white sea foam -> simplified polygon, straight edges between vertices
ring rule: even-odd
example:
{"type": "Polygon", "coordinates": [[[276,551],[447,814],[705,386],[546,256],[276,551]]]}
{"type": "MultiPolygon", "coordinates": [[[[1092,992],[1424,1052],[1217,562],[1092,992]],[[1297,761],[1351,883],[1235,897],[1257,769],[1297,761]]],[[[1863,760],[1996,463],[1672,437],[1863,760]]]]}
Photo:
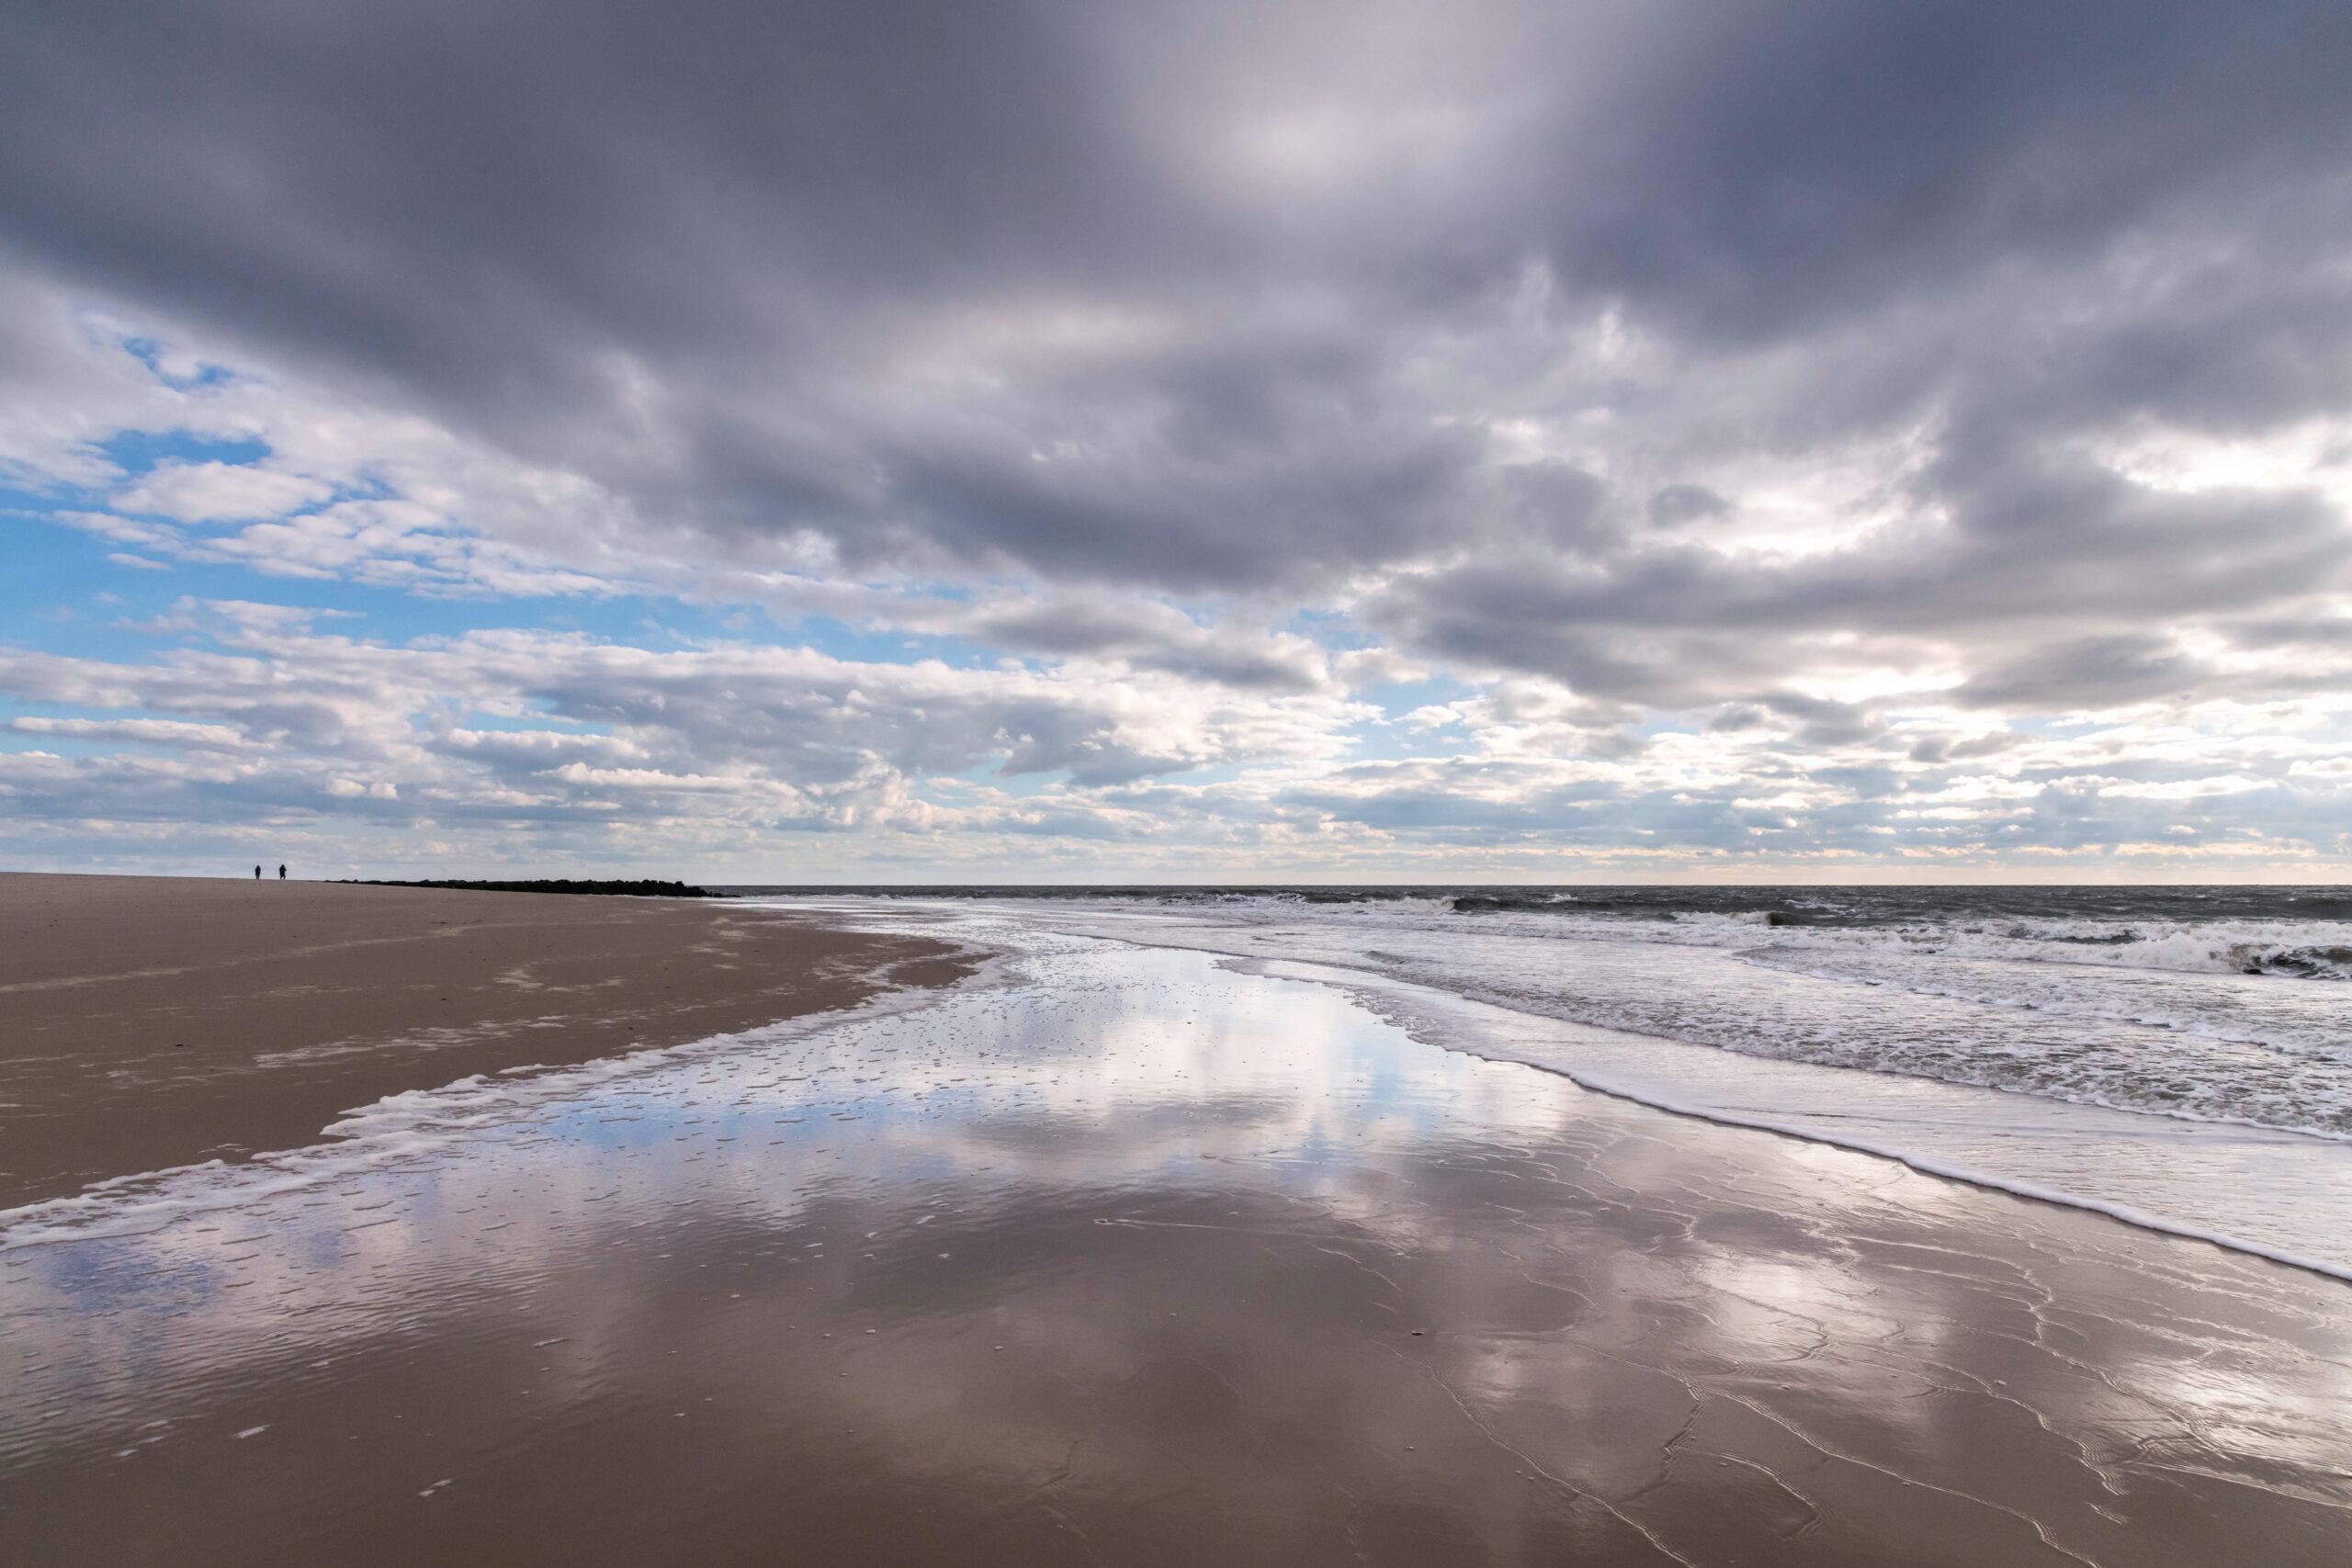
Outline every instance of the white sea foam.
{"type": "Polygon", "coordinates": [[[2044,1101],[2004,1092],[1806,1064],[1769,1061],[1617,1032],[1537,1019],[1441,990],[1325,966],[1264,959],[1234,959],[1252,972],[1336,986],[1357,994],[1368,1007],[1433,1045],[1559,1074],[1585,1088],[1713,1122],[1771,1132],[1886,1157],[1926,1173],[2093,1212],[2147,1229],[2199,1240],[2352,1281],[2352,1234],[2344,1224],[2352,1202],[2352,1146],[2257,1127],[2186,1122],[2044,1101]]]}
{"type": "Polygon", "coordinates": [[[1148,926],[1223,952],[1279,954],[1384,973],[1546,1017],[1778,1059],[1930,1078],[2082,1105],[2352,1139],[2352,995],[2337,981],[2075,960],[2122,950],[1950,929],[1931,942],[1906,928],[1789,927],[1709,910],[1672,921],[1510,909],[1458,914],[1450,900],[1406,899],[1340,906],[1263,897],[1166,905],[1123,899],[1004,908],[1022,919],[1119,932],[1148,926]]]}
{"type": "MultiPolygon", "coordinates": [[[[1766,931],[1775,947],[1924,954],[2177,972],[2192,975],[2273,975],[2335,980],[2352,979],[2352,925],[2336,922],[2257,920],[2177,922],[2015,917],[1974,924],[1946,922],[1860,927],[1773,925],[1762,914],[1748,916],[1690,915],[1657,924],[1652,939],[1702,945],[1752,945],[1766,931]]],[[[1574,922],[1590,934],[1622,935],[1625,923],[1587,919],[1574,922]]]]}
{"type": "Polygon", "coordinates": [[[1766,942],[1784,949],[1941,955],[2211,975],[2263,974],[2341,981],[2352,978],[2352,922],[2233,919],[2201,920],[1995,915],[1855,925],[1791,923],[1785,912],[1763,908],[1738,911],[1686,910],[1650,919],[1580,910],[1573,904],[1459,911],[1451,898],[1407,898],[1354,904],[1308,905],[1293,898],[1270,897],[1230,898],[1207,907],[1227,919],[1273,920],[1310,919],[1336,925],[1418,929],[1468,925],[1522,937],[1739,949],[1766,942]]]}
{"type": "Polygon", "coordinates": [[[1745,950],[1737,955],[1745,963],[1802,975],[1949,998],[1992,1007],[2165,1030],[2259,1046],[2337,1066],[2352,1066],[2352,1029],[2346,1024],[2352,1000],[2333,985],[2281,985],[2273,977],[2138,970],[2122,973],[2090,965],[1909,953],[1895,953],[1774,944],[1745,950]]]}

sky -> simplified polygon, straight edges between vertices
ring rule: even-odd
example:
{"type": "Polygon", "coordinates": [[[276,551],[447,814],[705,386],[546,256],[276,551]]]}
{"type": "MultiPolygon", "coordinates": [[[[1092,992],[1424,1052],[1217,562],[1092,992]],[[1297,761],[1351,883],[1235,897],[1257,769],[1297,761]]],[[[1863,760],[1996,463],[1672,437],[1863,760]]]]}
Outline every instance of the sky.
{"type": "Polygon", "coordinates": [[[33,870],[396,876],[665,875],[716,881],[2343,881],[2352,864],[2352,9],[2337,4],[1612,0],[89,0],[0,10],[0,865],[33,870]]]}

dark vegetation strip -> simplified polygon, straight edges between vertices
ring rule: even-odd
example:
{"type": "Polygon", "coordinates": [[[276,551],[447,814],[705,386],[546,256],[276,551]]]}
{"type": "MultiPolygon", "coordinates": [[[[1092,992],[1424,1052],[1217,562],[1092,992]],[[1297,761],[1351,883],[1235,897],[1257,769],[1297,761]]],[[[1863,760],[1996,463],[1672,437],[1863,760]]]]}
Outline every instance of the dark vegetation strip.
{"type": "Polygon", "coordinates": [[[514,880],[418,880],[411,881],[340,879],[355,885],[442,889],[584,895],[643,896],[683,897],[714,897],[725,896],[676,881],[605,879],[600,880],[548,879],[514,880]]]}

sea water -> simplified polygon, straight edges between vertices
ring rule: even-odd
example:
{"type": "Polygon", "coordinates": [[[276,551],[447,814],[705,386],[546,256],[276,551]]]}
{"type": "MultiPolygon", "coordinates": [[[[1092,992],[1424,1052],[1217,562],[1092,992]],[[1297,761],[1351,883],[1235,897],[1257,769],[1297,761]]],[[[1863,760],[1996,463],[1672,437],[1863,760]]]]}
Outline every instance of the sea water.
{"type": "Polygon", "coordinates": [[[1668,1109],[1861,1147],[1929,1170],[2087,1207],[2352,1278],[2352,890],[2335,888],[1545,888],[978,889],[797,896],[853,919],[963,930],[980,942],[1037,928],[1215,952],[1271,972],[1344,985],[1438,1043],[1530,1064],[1668,1109]]]}

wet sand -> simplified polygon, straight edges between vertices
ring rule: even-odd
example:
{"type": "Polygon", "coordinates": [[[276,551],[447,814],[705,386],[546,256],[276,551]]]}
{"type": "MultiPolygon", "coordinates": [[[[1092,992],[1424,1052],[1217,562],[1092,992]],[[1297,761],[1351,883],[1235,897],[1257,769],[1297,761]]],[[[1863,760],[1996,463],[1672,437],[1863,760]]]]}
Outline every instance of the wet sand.
{"type": "Polygon", "coordinates": [[[900,1011],[794,1021],[733,1044],[537,1079],[382,1118],[323,1163],[216,1175],[175,1210],[128,1202],[77,1238],[0,1218],[0,1559],[37,1563],[1829,1564],[2352,1563],[2352,1291],[2292,1269],[1931,1177],[1860,1153],[1668,1116],[1519,1066],[1435,1050],[1323,986],[1228,971],[1202,954],[1042,940],[1020,985],[898,998],[900,1011]]]}
{"type": "Polygon", "coordinates": [[[308,1144],[341,1111],[384,1096],[533,1064],[569,1064],[696,1039],[856,1001],[889,985],[940,984],[966,971],[948,944],[830,930],[813,920],[707,901],[424,890],[293,882],[0,874],[0,1208],[65,1195],[103,1179],[308,1144]]]}

